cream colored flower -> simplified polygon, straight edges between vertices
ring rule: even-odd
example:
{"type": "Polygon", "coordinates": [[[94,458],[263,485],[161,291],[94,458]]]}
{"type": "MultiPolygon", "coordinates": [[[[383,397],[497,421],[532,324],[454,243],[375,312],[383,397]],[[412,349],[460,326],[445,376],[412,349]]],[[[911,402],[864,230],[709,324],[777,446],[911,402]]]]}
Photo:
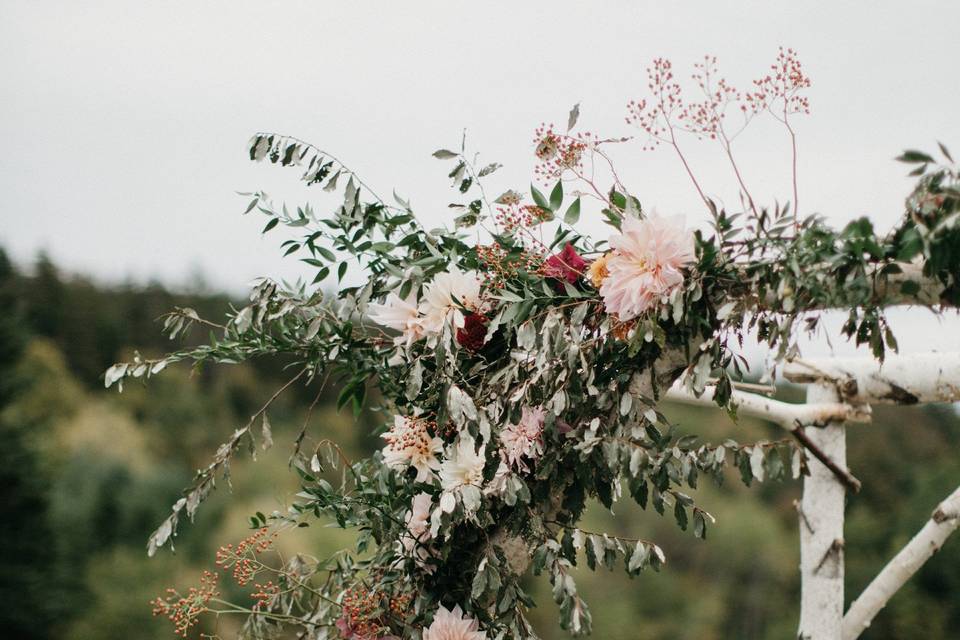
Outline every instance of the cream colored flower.
{"type": "Polygon", "coordinates": [[[507,485],[507,481],[513,472],[507,463],[501,455],[501,459],[493,477],[484,489],[483,495],[502,496],[506,493],[507,485]]]}
{"type": "Polygon", "coordinates": [[[483,446],[477,452],[474,438],[467,434],[462,434],[456,445],[449,448],[446,453],[446,458],[443,462],[440,469],[440,482],[444,491],[449,493],[467,486],[481,487],[483,482],[483,470],[486,462],[484,454],[485,450],[483,446]]]}
{"type": "Polygon", "coordinates": [[[464,319],[460,306],[474,311],[480,307],[480,279],[476,271],[462,272],[452,265],[449,270],[436,275],[432,281],[425,285],[423,295],[419,305],[419,311],[422,317],[421,324],[425,332],[438,335],[442,330],[447,317],[452,317],[454,327],[463,327],[464,319]]]}
{"type": "Polygon", "coordinates": [[[373,303],[369,305],[369,316],[374,322],[401,332],[401,336],[396,342],[404,343],[408,346],[423,337],[424,332],[421,315],[418,309],[415,292],[411,292],[405,300],[395,293],[389,294],[383,304],[373,303]]]}
{"type": "Polygon", "coordinates": [[[486,640],[486,633],[480,630],[478,621],[464,615],[458,604],[451,611],[440,605],[430,626],[424,629],[422,634],[423,640],[486,640]]]}
{"type": "Polygon", "coordinates": [[[420,493],[412,499],[410,510],[406,513],[405,520],[407,532],[401,536],[400,541],[401,548],[404,553],[416,559],[418,565],[424,568],[428,572],[432,573],[434,567],[426,562],[435,553],[426,545],[432,537],[429,520],[433,498],[429,493],[420,493]]]}
{"type": "Polygon", "coordinates": [[[403,470],[412,465],[417,471],[416,482],[431,482],[435,477],[435,472],[441,468],[438,454],[443,451],[443,443],[441,439],[430,435],[427,421],[397,415],[393,426],[382,437],[388,443],[382,450],[384,461],[389,467],[403,470]]]}
{"type": "Polygon", "coordinates": [[[682,284],[684,279],[682,269],[695,260],[692,234],[685,229],[682,217],[678,216],[663,218],[654,215],[643,220],[630,217],[625,217],[620,234],[611,237],[610,244],[613,250],[606,263],[609,274],[603,281],[600,290],[607,312],[618,316],[620,321],[626,321],[636,317],[653,307],[674,288],[682,284]]]}

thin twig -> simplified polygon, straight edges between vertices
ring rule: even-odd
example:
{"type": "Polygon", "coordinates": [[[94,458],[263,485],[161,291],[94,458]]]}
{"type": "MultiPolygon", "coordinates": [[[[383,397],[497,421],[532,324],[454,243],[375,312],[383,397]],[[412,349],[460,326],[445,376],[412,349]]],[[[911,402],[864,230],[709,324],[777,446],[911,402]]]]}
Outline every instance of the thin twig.
{"type": "Polygon", "coordinates": [[[848,471],[839,465],[833,460],[817,445],[805,434],[804,427],[799,425],[790,431],[805,449],[806,449],[832,472],[843,485],[850,491],[855,494],[859,492],[861,487],[861,482],[848,471]]]}

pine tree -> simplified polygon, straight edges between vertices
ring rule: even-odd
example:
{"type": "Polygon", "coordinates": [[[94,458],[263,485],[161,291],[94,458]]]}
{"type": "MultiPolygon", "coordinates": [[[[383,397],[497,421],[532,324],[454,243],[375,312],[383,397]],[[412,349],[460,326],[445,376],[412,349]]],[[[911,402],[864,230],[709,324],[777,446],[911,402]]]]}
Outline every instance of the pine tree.
{"type": "Polygon", "coordinates": [[[18,275],[4,251],[0,248],[0,308],[5,310],[0,316],[0,443],[0,504],[4,505],[4,526],[0,528],[0,545],[5,559],[0,567],[0,601],[9,604],[0,609],[0,633],[2,637],[28,640],[50,637],[56,621],[55,604],[50,597],[56,560],[52,532],[48,518],[48,484],[42,476],[41,466],[36,452],[31,449],[24,428],[5,417],[3,411],[15,398],[22,383],[17,374],[17,365],[27,338],[16,292],[18,275]]]}

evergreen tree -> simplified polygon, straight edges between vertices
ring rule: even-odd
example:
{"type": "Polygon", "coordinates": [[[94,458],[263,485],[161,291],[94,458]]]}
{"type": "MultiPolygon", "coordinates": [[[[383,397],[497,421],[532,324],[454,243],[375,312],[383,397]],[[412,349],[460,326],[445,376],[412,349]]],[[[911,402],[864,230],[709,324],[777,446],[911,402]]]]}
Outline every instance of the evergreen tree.
{"type": "Polygon", "coordinates": [[[17,275],[5,252],[0,249],[0,307],[6,311],[0,315],[0,443],[0,504],[4,505],[4,526],[0,528],[0,546],[4,555],[3,569],[0,573],[0,601],[7,603],[0,610],[0,629],[3,637],[28,640],[50,637],[57,618],[55,607],[50,595],[55,586],[54,573],[56,562],[52,532],[48,518],[48,487],[37,453],[31,449],[24,427],[6,418],[3,411],[15,397],[22,381],[17,376],[17,366],[27,337],[16,293],[17,275]]]}

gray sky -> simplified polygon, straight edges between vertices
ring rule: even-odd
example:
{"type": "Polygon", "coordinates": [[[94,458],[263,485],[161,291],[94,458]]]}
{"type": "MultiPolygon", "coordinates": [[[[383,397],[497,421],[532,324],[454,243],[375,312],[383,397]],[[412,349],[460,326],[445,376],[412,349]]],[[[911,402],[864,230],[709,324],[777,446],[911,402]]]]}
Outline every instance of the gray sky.
{"type": "MultiPolygon", "coordinates": [[[[233,192],[262,189],[293,204],[310,197],[323,212],[324,198],[297,185],[297,172],[247,162],[243,148],[254,130],[271,130],[295,135],[335,152],[381,192],[397,188],[427,221],[442,222],[450,196],[442,165],[429,155],[436,147],[456,145],[463,127],[481,157],[506,164],[490,183],[490,191],[527,187],[532,170],[532,130],[542,121],[563,123],[570,105],[581,102],[581,126],[604,135],[630,134],[623,121],[625,101],[644,95],[646,67],[653,56],[671,57],[682,76],[705,53],[717,55],[729,81],[742,86],[765,70],[781,44],[797,49],[812,80],[812,115],[799,120],[801,212],[821,211],[837,224],[866,213],[883,229],[897,220],[910,183],[903,166],[890,159],[905,147],[934,148],[937,138],[960,151],[960,86],[956,74],[960,4],[955,2],[478,2],[53,2],[0,0],[0,242],[23,262],[45,247],[62,266],[108,281],[152,278],[183,286],[201,271],[211,285],[237,291],[255,275],[294,277],[302,271],[276,249],[284,235],[258,236],[263,217],[240,217],[245,203],[233,192]]],[[[678,164],[667,152],[645,153],[635,144],[617,151],[621,174],[646,206],[702,221],[701,206],[678,164]]],[[[789,145],[782,129],[757,126],[738,140],[741,162],[756,199],[768,202],[789,197],[789,145]]],[[[732,204],[736,198],[731,177],[715,147],[690,145],[694,165],[711,194],[732,204]]],[[[960,348],[956,321],[939,325],[922,313],[940,348],[960,348]]],[[[602,231],[584,210],[586,231],[602,231]]],[[[929,331],[916,345],[930,347],[929,331]]]]}

